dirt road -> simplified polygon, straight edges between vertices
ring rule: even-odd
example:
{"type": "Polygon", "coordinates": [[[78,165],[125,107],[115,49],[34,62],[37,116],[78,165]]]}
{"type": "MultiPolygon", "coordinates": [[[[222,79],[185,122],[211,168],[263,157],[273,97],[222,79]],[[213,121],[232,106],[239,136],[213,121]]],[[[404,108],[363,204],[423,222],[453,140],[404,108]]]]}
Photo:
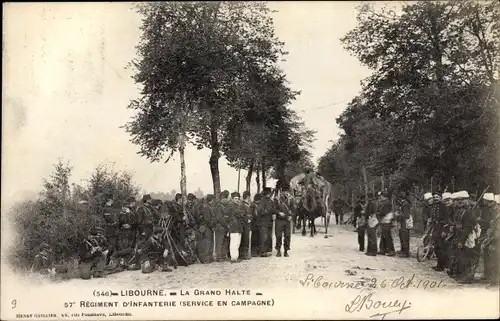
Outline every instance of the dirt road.
{"type": "MultiPolygon", "coordinates": [[[[5,277],[6,269],[2,269],[2,296],[6,296],[2,303],[2,310],[9,314],[2,319],[12,319],[19,313],[66,311],[78,313],[104,313],[125,312],[142,319],[165,319],[168,309],[168,318],[179,319],[243,319],[248,317],[269,319],[322,318],[385,318],[385,313],[391,313],[386,318],[464,318],[468,317],[489,318],[498,316],[498,289],[486,289],[483,284],[463,285],[458,284],[443,272],[436,272],[430,268],[436,261],[418,263],[415,257],[415,250],[420,241],[418,237],[411,238],[413,258],[404,258],[380,256],[370,257],[358,251],[357,236],[352,226],[332,226],[325,238],[324,229],[318,219],[318,233],[315,237],[303,236],[298,232],[292,235],[290,257],[255,258],[234,264],[228,262],[207,264],[197,264],[187,267],[180,267],[172,272],[155,272],[143,275],[140,271],[127,271],[92,280],[71,279],[55,283],[30,276],[22,278],[5,277]],[[177,307],[159,308],[134,308],[108,309],[88,307],[94,302],[111,301],[147,301],[159,299],[142,294],[130,296],[128,291],[163,289],[167,295],[160,300],[176,301],[177,307]],[[243,302],[268,302],[266,306],[234,306],[243,302]],[[113,297],[99,297],[99,291],[110,291],[122,294],[113,297]],[[220,290],[222,295],[200,295],[195,292],[220,290]],[[210,299],[214,305],[185,309],[190,304],[208,304],[210,299]],[[228,306],[223,309],[217,306],[219,300],[227,300],[228,306]],[[227,289],[231,291],[242,289],[240,294],[226,294],[227,289]],[[383,308],[377,309],[373,302],[378,302],[383,308]],[[363,305],[365,299],[372,305],[363,305]],[[170,296],[172,291],[178,294],[174,297],[170,296]],[[476,307],[471,309],[471,299],[476,307]],[[484,307],[478,308],[479,301],[484,307]],[[39,302],[34,310],[34,302],[39,302]]],[[[79,314],[87,319],[96,319],[88,314],[79,314]]],[[[400,242],[395,239],[396,250],[400,242]]],[[[114,320],[116,315],[108,314],[114,320]]]]}
{"type": "MultiPolygon", "coordinates": [[[[176,288],[195,287],[223,287],[229,285],[243,287],[275,286],[280,288],[302,286],[301,281],[305,281],[310,274],[323,276],[323,281],[328,280],[334,281],[338,280],[363,281],[367,287],[374,277],[380,282],[385,279],[392,280],[402,277],[407,279],[415,274],[421,282],[420,287],[430,287],[432,281],[440,283],[440,287],[484,287],[484,285],[460,285],[452,279],[448,278],[445,272],[436,272],[431,268],[435,261],[423,262],[417,262],[415,255],[417,246],[420,242],[420,237],[412,237],[411,248],[413,257],[409,258],[388,257],[384,256],[369,257],[358,251],[357,236],[352,226],[330,226],[330,232],[325,236],[323,226],[318,218],[318,233],[315,237],[303,236],[297,231],[292,236],[290,257],[281,257],[255,258],[235,264],[227,262],[207,264],[198,264],[187,267],[180,267],[172,272],[157,272],[150,274],[142,274],[138,271],[127,271],[107,276],[107,280],[119,282],[126,279],[130,285],[141,286],[152,284],[162,287],[176,288]]],[[[395,237],[396,250],[399,248],[399,240],[395,237]]],[[[97,279],[85,282],[102,282],[97,279]]]]}

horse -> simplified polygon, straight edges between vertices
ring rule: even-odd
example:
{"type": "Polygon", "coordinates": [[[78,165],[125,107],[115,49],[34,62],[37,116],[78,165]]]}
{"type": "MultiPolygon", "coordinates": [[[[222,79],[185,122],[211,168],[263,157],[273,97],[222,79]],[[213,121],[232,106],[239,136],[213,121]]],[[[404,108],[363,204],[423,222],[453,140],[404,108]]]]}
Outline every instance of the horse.
{"type": "Polygon", "coordinates": [[[317,189],[311,188],[307,188],[303,196],[299,199],[297,209],[297,216],[298,222],[297,229],[299,229],[302,224],[302,235],[305,236],[306,234],[306,221],[308,222],[310,229],[310,236],[313,237],[317,233],[315,223],[315,218],[326,216],[326,210],[320,193],[317,189]]]}

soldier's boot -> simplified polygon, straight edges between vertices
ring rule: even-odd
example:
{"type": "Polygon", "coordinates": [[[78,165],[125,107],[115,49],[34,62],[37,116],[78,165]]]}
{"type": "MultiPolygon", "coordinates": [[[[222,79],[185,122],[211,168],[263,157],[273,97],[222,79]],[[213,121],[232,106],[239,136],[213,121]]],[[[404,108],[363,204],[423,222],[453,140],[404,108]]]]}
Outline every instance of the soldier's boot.
{"type": "Polygon", "coordinates": [[[284,252],[284,257],[289,257],[288,251],[286,249],[284,252]]]}
{"type": "Polygon", "coordinates": [[[167,265],[163,265],[161,269],[161,272],[172,272],[173,270],[169,267],[167,265]]]}
{"type": "Polygon", "coordinates": [[[281,257],[281,252],[278,248],[276,255],[277,257],[281,257]]]}

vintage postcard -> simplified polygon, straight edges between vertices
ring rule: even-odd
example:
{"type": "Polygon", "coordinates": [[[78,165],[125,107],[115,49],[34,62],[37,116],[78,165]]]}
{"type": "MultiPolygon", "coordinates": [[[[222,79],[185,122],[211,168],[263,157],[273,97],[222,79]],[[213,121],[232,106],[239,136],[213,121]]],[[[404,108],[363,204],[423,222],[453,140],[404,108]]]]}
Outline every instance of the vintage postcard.
{"type": "Polygon", "coordinates": [[[499,319],[500,108],[499,95],[500,3],[496,1],[446,1],[300,2],[231,1],[207,2],[31,2],[3,4],[2,106],[1,320],[61,320],[392,319],[499,319]]]}

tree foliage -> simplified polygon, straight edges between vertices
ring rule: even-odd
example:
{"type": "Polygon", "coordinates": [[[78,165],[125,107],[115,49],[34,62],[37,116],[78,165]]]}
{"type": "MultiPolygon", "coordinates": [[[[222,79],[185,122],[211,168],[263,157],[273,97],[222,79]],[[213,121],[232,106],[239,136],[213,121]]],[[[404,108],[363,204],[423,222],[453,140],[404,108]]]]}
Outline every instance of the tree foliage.
{"type": "Polygon", "coordinates": [[[372,179],[385,174],[395,187],[409,188],[416,184],[429,187],[430,177],[434,182],[433,187],[461,188],[475,191],[488,185],[497,190],[500,171],[498,136],[500,106],[498,102],[499,30],[500,6],[497,2],[450,1],[446,2],[418,2],[404,5],[400,13],[387,7],[376,12],[369,4],[359,7],[358,25],[342,38],[345,48],[373,71],[372,75],[363,82],[362,91],[348,106],[336,122],[345,133],[320,160],[320,171],[327,177],[352,186],[357,186],[362,179],[362,167],[366,168],[372,179]]]}

